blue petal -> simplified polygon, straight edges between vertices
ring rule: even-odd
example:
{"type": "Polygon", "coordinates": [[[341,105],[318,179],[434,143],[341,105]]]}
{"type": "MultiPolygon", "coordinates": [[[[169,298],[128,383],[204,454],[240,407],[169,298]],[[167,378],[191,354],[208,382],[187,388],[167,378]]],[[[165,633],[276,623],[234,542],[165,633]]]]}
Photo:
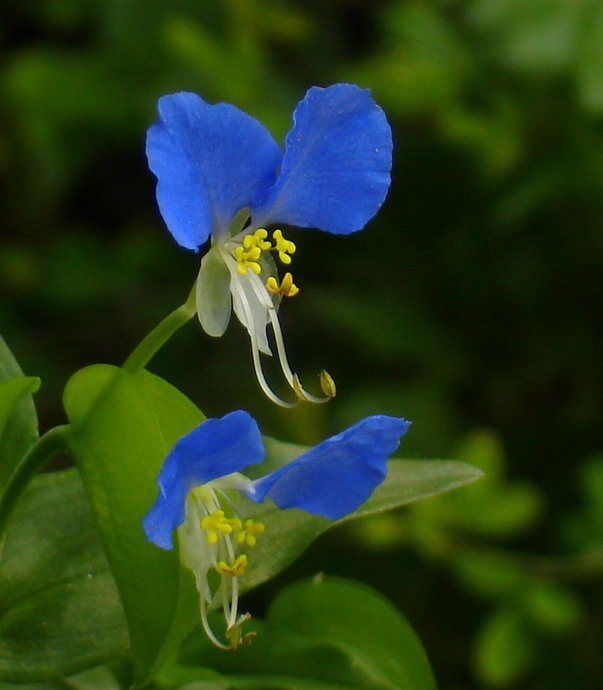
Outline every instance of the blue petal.
{"type": "Polygon", "coordinates": [[[281,172],[273,188],[264,196],[259,198],[252,208],[253,226],[264,226],[274,223],[285,223],[301,227],[314,227],[336,234],[346,234],[362,229],[377,211],[385,199],[390,183],[391,156],[392,148],[391,130],[382,109],[373,101],[369,91],[350,84],[336,84],[326,88],[312,87],[294,112],[294,125],[287,137],[281,172]]]}
{"type": "Polygon", "coordinates": [[[250,464],[261,462],[264,456],[262,438],[256,423],[248,413],[238,410],[218,419],[208,419],[179,440],[168,455],[158,476],[159,496],[143,520],[143,526],[148,540],[165,549],[172,549],[172,531],[184,522],[186,498],[190,490],[212,480],[240,470],[250,464]]]}
{"type": "Polygon", "coordinates": [[[375,488],[386,476],[388,458],[397,448],[401,437],[408,429],[410,422],[403,419],[379,415],[375,415],[364,419],[348,429],[324,441],[303,455],[281,468],[255,481],[252,490],[246,493],[253,500],[260,503],[266,496],[282,509],[294,507],[335,520],[351,512],[367,500],[375,488]]]}
{"type": "Polygon", "coordinates": [[[279,148],[268,131],[258,121],[229,104],[209,105],[194,93],[182,92],[160,98],[158,106],[160,120],[148,129],[146,150],[150,169],[158,177],[157,198],[161,213],[168,227],[178,244],[188,249],[197,250],[208,238],[210,233],[226,232],[234,215],[243,208],[250,206],[258,194],[273,184],[281,157],[279,148]]]}

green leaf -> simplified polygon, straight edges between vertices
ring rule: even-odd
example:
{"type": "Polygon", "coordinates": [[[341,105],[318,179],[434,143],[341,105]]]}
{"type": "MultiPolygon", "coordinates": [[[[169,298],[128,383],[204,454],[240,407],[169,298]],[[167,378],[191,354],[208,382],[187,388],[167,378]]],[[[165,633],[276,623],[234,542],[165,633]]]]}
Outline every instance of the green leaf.
{"type": "MultiPolygon", "coordinates": [[[[352,513],[337,522],[296,509],[280,510],[270,503],[256,505],[241,495],[235,499],[242,515],[264,522],[266,530],[250,555],[250,565],[241,580],[242,590],[248,590],[269,579],[289,565],[322,532],[345,521],[391,509],[448,491],[474,481],[483,475],[480,470],[462,462],[438,460],[390,460],[387,478],[375,491],[369,500],[352,513]]],[[[260,466],[262,474],[299,456],[308,449],[301,446],[265,439],[267,461],[260,466]]]]}
{"type": "Polygon", "coordinates": [[[99,666],[75,675],[64,678],[36,683],[18,684],[0,682],[0,690],[120,690],[114,675],[108,667],[104,666],[99,666]]]}
{"type": "Polygon", "coordinates": [[[198,598],[192,575],[180,566],[177,551],[164,551],[147,541],[140,522],[157,497],[156,477],[167,454],[177,440],[203,420],[203,415],[190,401],[166,382],[144,370],[134,374],[108,365],[94,365],[75,374],[66,387],[64,403],[70,420],[69,443],[97,518],[101,534],[123,604],[129,628],[133,658],[134,685],[142,685],[150,678],[198,620],[198,598]]]}
{"type": "MultiPolygon", "coordinates": [[[[38,437],[38,425],[36,412],[31,393],[35,392],[39,386],[39,380],[27,377],[29,390],[24,391],[14,403],[14,407],[10,402],[12,411],[4,421],[4,429],[1,433],[0,450],[0,487],[4,484],[8,475],[18,461],[34,443],[38,437]]],[[[23,377],[23,372],[3,338],[0,336],[0,381],[5,381],[19,377],[23,377]]],[[[0,399],[0,426],[5,403],[3,398],[7,391],[3,390],[0,399]]]]}
{"type": "Polygon", "coordinates": [[[578,49],[577,72],[577,79],[578,91],[582,104],[593,113],[600,114],[603,110],[603,89],[600,76],[603,68],[603,8],[600,3],[594,2],[586,10],[588,14],[582,28],[578,49]]]}
{"type": "Polygon", "coordinates": [[[503,448],[496,434],[487,429],[478,429],[471,432],[456,449],[454,455],[478,467],[484,474],[484,479],[474,486],[467,487],[441,501],[417,506],[417,520],[447,523],[464,530],[493,537],[506,537],[515,536],[533,525],[542,512],[544,501],[543,495],[537,487],[525,482],[508,481],[506,477],[506,462],[503,448]]]}
{"type": "Polygon", "coordinates": [[[474,658],[475,672],[479,679],[487,685],[499,687],[515,684],[533,662],[536,656],[535,640],[533,634],[521,612],[512,606],[496,610],[482,625],[475,640],[474,658]]]}
{"type": "Polygon", "coordinates": [[[0,575],[0,678],[13,682],[29,682],[73,673],[97,664],[125,651],[128,645],[126,625],[118,595],[86,496],[76,469],[37,476],[21,497],[4,542],[0,575]]]}
{"type": "Polygon", "coordinates": [[[40,380],[35,377],[18,376],[0,382],[0,486],[3,486],[21,457],[21,449],[28,445],[31,438],[28,434],[26,438],[18,438],[19,429],[12,420],[15,415],[17,419],[19,404],[39,388],[40,380]]]}
{"type": "Polygon", "coordinates": [[[527,578],[524,568],[517,558],[504,552],[488,551],[484,549],[480,550],[467,550],[458,553],[455,568],[459,575],[470,585],[473,592],[489,598],[505,596],[513,596],[525,587],[527,578]]]}
{"type": "MultiPolygon", "coordinates": [[[[367,586],[341,578],[319,576],[293,584],[278,594],[269,610],[265,622],[253,620],[245,626],[258,632],[258,636],[249,647],[240,648],[235,655],[226,655],[212,647],[200,632],[190,635],[180,660],[185,665],[199,659],[229,679],[233,688],[308,690],[359,688],[375,690],[434,690],[436,686],[429,664],[421,645],[410,625],[391,603],[367,586]]],[[[167,670],[166,678],[177,677],[173,670],[167,670]]],[[[189,679],[194,679],[194,669],[189,667],[189,679]]]]}
{"type": "Polygon", "coordinates": [[[524,589],[523,596],[523,603],[525,612],[532,622],[544,631],[553,634],[566,634],[575,629],[583,616],[583,612],[580,600],[572,590],[560,584],[543,580],[536,580],[524,589]]]}
{"type": "Polygon", "coordinates": [[[435,689],[435,683],[427,659],[419,641],[411,627],[391,603],[368,587],[349,580],[319,577],[293,585],[280,594],[271,607],[268,616],[270,620],[287,626],[306,639],[334,646],[348,655],[354,667],[361,670],[370,681],[370,687],[417,690],[435,689]]]}
{"type": "Polygon", "coordinates": [[[511,67],[521,72],[550,74],[567,70],[575,56],[583,13],[583,3],[577,3],[570,0],[531,0],[527,3],[522,0],[482,0],[471,15],[491,44],[498,60],[505,62],[511,67]]]}

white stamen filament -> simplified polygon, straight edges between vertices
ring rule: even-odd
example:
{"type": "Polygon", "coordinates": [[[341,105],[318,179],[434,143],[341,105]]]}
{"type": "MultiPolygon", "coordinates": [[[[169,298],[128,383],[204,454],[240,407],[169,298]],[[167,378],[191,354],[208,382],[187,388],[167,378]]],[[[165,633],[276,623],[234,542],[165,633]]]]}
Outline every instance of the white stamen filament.
{"type": "Polygon", "coordinates": [[[259,349],[257,343],[257,336],[248,299],[243,289],[239,289],[239,283],[240,277],[237,272],[235,261],[228,255],[227,265],[231,274],[231,283],[232,289],[236,291],[245,315],[246,323],[251,342],[252,350],[252,358],[257,379],[262,389],[269,399],[279,405],[289,408],[294,407],[296,403],[289,403],[283,400],[272,391],[268,384],[262,369],[259,349]]]}
{"type": "Polygon", "coordinates": [[[265,304],[266,298],[271,304],[267,308],[269,317],[272,327],[278,354],[279,360],[283,374],[288,383],[295,391],[299,390],[306,401],[317,403],[325,403],[329,401],[330,397],[317,397],[307,392],[300,384],[296,386],[294,382],[294,375],[288,361],[284,340],[278,317],[277,311],[273,304],[269,294],[258,275],[252,274],[250,278],[252,288],[258,299],[261,303],[265,304]]]}
{"type": "Polygon", "coordinates": [[[207,617],[207,613],[206,598],[203,594],[200,597],[200,611],[202,624],[205,632],[212,642],[218,647],[226,650],[230,649],[230,645],[226,645],[217,638],[210,626],[207,617]]]}
{"type": "MultiPolygon", "coordinates": [[[[239,597],[238,576],[220,575],[222,606],[226,623],[228,629],[236,624],[238,613],[238,603],[239,597]]],[[[226,645],[220,641],[211,628],[207,616],[207,607],[211,602],[213,598],[206,579],[198,577],[196,573],[197,588],[200,594],[200,610],[202,625],[207,635],[215,645],[223,649],[231,649],[230,645],[226,645]]],[[[194,502],[197,514],[192,518],[200,521],[202,516],[211,515],[222,508],[216,492],[210,485],[204,485],[200,492],[193,492],[194,502]]],[[[219,560],[234,563],[236,559],[236,551],[229,533],[222,533],[215,547],[210,549],[210,557],[214,568],[217,568],[219,560]]],[[[223,496],[228,498],[228,502],[233,506],[227,495],[220,491],[223,496]]]]}

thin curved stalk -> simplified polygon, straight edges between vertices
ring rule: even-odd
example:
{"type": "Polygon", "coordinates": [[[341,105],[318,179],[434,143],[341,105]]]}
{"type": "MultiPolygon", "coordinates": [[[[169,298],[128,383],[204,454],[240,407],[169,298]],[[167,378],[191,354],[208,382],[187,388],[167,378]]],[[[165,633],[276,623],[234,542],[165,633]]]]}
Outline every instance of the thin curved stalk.
{"type": "Polygon", "coordinates": [[[123,364],[123,368],[131,373],[135,373],[143,369],[152,358],[171,337],[177,331],[191,319],[196,314],[196,290],[194,285],[185,303],[179,307],[162,320],[140,343],[132,352],[123,364]]]}

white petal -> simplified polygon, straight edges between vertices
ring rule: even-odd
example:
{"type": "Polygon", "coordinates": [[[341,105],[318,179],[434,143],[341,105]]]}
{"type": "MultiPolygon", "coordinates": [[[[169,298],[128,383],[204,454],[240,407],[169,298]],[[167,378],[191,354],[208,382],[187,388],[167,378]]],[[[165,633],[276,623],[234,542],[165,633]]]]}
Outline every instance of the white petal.
{"type": "Polygon", "coordinates": [[[209,335],[215,337],[222,336],[230,320],[231,310],[230,273],[218,249],[214,247],[203,257],[196,285],[196,301],[198,318],[205,332],[209,335]]]}
{"type": "Polygon", "coordinates": [[[216,547],[207,543],[207,534],[201,529],[200,524],[203,515],[199,510],[194,498],[189,494],[186,504],[186,517],[184,522],[177,530],[179,542],[181,563],[194,572],[197,588],[203,597],[208,595],[207,573],[214,563],[217,551],[216,547]]]}
{"type": "Polygon", "coordinates": [[[231,288],[234,311],[242,325],[246,327],[250,336],[256,343],[259,350],[265,354],[272,355],[266,332],[267,325],[270,319],[267,305],[260,301],[253,288],[251,281],[254,276],[246,274],[241,276],[235,270],[231,274],[231,288]]]}

